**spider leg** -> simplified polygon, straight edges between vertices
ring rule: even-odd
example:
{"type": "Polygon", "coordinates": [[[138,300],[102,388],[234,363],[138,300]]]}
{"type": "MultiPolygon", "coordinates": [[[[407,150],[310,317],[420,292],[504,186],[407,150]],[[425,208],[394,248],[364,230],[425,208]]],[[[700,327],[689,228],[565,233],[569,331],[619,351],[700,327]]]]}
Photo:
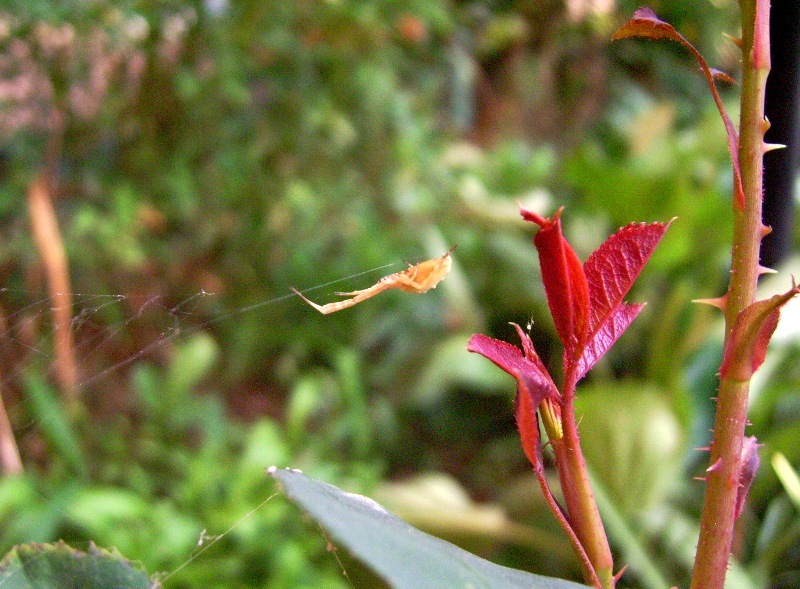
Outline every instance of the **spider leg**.
{"type": "Polygon", "coordinates": [[[344,296],[355,297],[370,289],[361,289],[363,290],[358,290],[354,291],[346,292],[337,291],[333,293],[334,295],[339,296],[344,296]]]}
{"type": "Polygon", "coordinates": [[[303,299],[307,303],[318,311],[323,314],[328,314],[351,307],[381,292],[390,288],[395,288],[395,286],[390,286],[384,283],[380,282],[371,287],[360,291],[355,291],[355,296],[349,299],[330,303],[323,305],[319,305],[311,301],[296,289],[292,287],[290,289],[303,299]]]}
{"type": "Polygon", "coordinates": [[[355,298],[343,301],[334,302],[324,305],[319,305],[311,301],[296,289],[291,286],[291,290],[296,294],[304,301],[322,314],[328,314],[353,306],[358,302],[355,298]]]}
{"type": "Polygon", "coordinates": [[[375,295],[388,289],[394,287],[386,284],[394,280],[395,274],[384,277],[375,284],[369,288],[350,292],[335,292],[334,294],[338,296],[350,296],[356,298],[360,301],[375,295]]]}

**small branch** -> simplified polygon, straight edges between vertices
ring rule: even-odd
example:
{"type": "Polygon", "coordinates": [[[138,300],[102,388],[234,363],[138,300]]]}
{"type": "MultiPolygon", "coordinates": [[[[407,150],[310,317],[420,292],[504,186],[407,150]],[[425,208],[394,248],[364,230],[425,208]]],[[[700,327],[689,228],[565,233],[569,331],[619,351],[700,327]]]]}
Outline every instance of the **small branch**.
{"type": "Polygon", "coordinates": [[[7,414],[2,396],[5,387],[0,386],[0,468],[3,474],[7,476],[21,474],[23,471],[23,466],[10,421],[7,414]]]}
{"type": "Polygon", "coordinates": [[[78,377],[71,326],[72,318],[72,301],[66,253],[52,202],[50,187],[46,176],[39,176],[31,183],[28,193],[28,205],[33,235],[45,268],[50,296],[52,300],[52,314],[54,330],[54,351],[57,377],[62,391],[66,399],[68,409],[72,415],[78,410],[77,385],[78,377]]]}

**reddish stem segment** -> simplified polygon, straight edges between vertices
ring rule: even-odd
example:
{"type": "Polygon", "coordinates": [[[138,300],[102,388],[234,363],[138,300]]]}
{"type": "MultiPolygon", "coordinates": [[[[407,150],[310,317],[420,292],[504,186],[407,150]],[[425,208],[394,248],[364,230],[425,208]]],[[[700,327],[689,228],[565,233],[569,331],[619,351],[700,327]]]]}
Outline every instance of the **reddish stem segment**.
{"type": "Polygon", "coordinates": [[[615,586],[613,571],[613,559],[588,476],[587,466],[580,445],[574,410],[575,379],[574,374],[568,374],[562,391],[561,418],[564,437],[560,440],[550,440],[556,455],[556,463],[560,482],[570,521],[594,568],[603,588],[611,588],[615,586]]]}
{"type": "MultiPolygon", "coordinates": [[[[769,69],[768,44],[769,0],[741,0],[742,20],[742,83],[739,158],[744,196],[744,207],[734,207],[734,227],[731,274],[725,309],[726,341],[731,335],[734,323],[739,313],[754,301],[759,268],[758,261],[760,244],[763,233],[761,224],[762,182],[765,122],[764,115],[764,90],[769,69]]],[[[740,380],[723,375],[720,385],[706,492],[694,570],[691,585],[692,589],[723,589],[731,549],[740,473],[742,464],[741,453],[747,419],[747,400],[749,392],[749,380],[740,380]]],[[[729,375],[738,372],[730,369],[729,375]]]]}

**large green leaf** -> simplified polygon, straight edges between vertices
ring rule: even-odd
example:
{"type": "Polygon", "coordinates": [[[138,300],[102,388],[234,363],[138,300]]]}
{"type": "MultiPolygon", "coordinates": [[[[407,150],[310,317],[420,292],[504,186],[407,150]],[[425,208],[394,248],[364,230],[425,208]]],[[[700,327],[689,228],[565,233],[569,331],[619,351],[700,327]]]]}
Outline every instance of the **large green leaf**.
{"type": "Polygon", "coordinates": [[[62,542],[52,544],[28,544],[15,547],[0,562],[0,584],[5,589],[36,589],[40,588],[55,589],[153,589],[161,585],[151,582],[146,574],[116,552],[108,552],[91,544],[87,553],[76,550],[62,542]]]}
{"type": "Polygon", "coordinates": [[[269,468],[269,473],[280,482],[287,497],[296,502],[354,554],[396,589],[459,589],[580,589],[586,586],[559,579],[544,577],[494,564],[440,539],[424,533],[388,512],[376,502],[363,496],[345,492],[332,485],[310,478],[297,470],[269,468]]]}

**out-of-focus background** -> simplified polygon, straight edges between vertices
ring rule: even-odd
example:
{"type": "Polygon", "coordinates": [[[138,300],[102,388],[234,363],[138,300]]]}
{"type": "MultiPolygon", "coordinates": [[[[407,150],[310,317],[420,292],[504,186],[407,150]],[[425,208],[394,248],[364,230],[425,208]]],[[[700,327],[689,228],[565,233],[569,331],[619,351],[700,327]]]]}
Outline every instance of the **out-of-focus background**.
{"type": "MultiPolygon", "coordinates": [[[[731,173],[722,124],[696,65],[677,44],[628,40],[612,44],[609,36],[639,5],[629,0],[503,1],[387,0],[207,1],[7,0],[0,5],[0,390],[7,415],[0,485],[0,554],[19,542],[63,540],[82,548],[91,540],[167,575],[166,588],[331,588],[383,586],[342,550],[333,556],[322,531],[279,497],[244,517],[274,492],[266,466],[292,466],[344,488],[374,497],[410,522],[504,565],[580,580],[570,548],[544,504],[521,449],[513,418],[514,381],[484,359],[466,353],[466,341],[475,331],[516,342],[512,321],[528,328],[543,359],[557,373],[561,352],[543,294],[530,224],[521,222],[516,201],[545,215],[564,205],[564,230],[582,259],[622,224],[677,218],[629,297],[650,304],[579,390],[580,430],[619,563],[630,563],[624,585],[647,588],[686,584],[694,547],[706,454],[693,449],[708,444],[722,334],[719,313],[689,300],[719,296],[726,287],[731,218],[731,173]],[[326,317],[292,296],[293,285],[321,304],[338,299],[333,292],[361,289],[411,263],[440,255],[456,244],[452,273],[424,296],[392,292],[326,317]],[[241,523],[192,562],[188,559],[242,519],[241,523]]],[[[739,524],[729,587],[800,587],[800,500],[775,473],[770,458],[781,451],[796,468],[800,460],[800,321],[788,314],[754,386],[750,430],[762,444],[762,466],[739,524]]],[[[712,66],[736,76],[740,55],[723,33],[738,34],[738,4],[732,0],[663,0],[650,5],[697,46],[712,66]]],[[[736,120],[737,87],[725,87],[722,94],[736,120]]],[[[787,289],[790,271],[782,272],[771,288],[787,289]]]]}

